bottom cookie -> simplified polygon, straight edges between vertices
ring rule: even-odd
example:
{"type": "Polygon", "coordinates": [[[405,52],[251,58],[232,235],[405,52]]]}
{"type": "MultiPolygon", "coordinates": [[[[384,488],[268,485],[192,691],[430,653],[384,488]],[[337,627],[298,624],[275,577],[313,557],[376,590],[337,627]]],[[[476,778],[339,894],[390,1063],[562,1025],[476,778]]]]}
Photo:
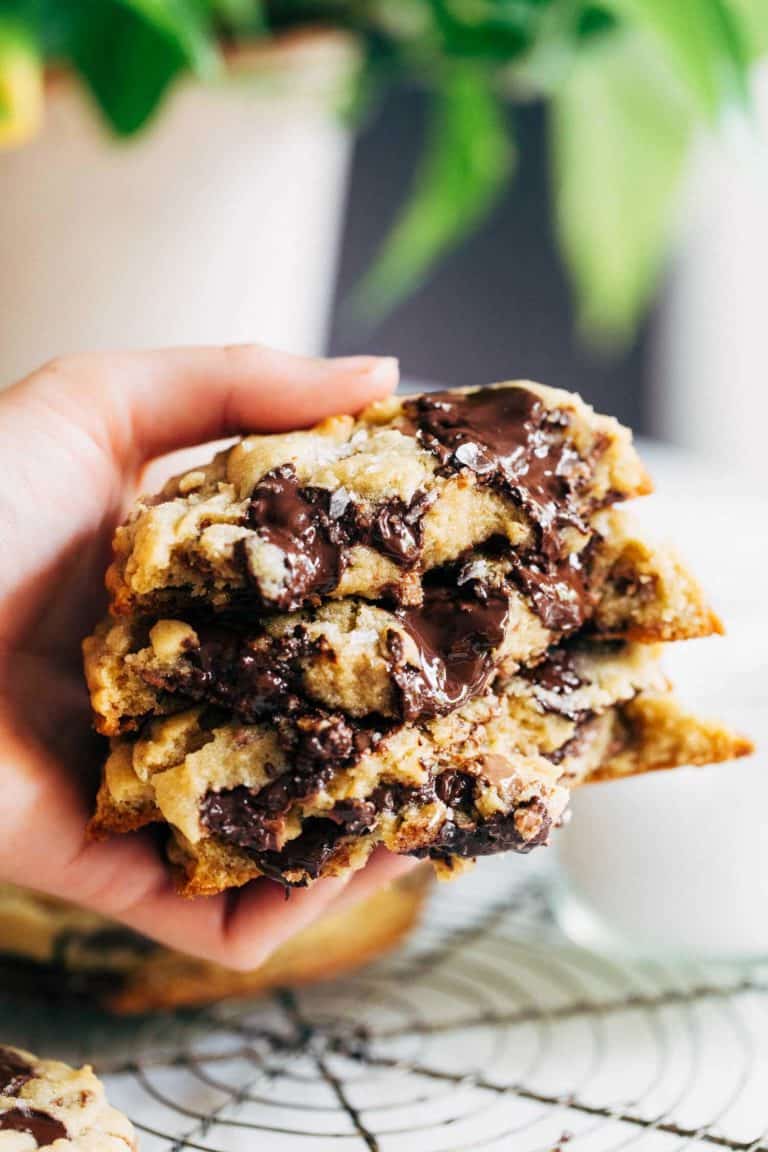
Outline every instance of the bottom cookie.
{"type": "Polygon", "coordinates": [[[328,914],[287,942],[258,970],[238,973],[167,949],[97,915],[36,894],[7,887],[0,888],[0,981],[8,988],[40,994],[41,989],[85,997],[116,1013],[131,1014],[183,1007],[258,994],[278,986],[290,986],[333,978],[371,961],[398,945],[416,924],[432,879],[428,868],[423,868],[354,906],[328,914]]]}
{"type": "Polygon", "coordinates": [[[23,1050],[0,1045],[0,1150],[10,1152],[31,1152],[36,1149],[54,1149],[59,1152],[133,1152],[137,1148],[133,1128],[125,1116],[109,1105],[102,1085],[88,1065],[77,1070],[59,1061],[42,1060],[23,1050]]]}

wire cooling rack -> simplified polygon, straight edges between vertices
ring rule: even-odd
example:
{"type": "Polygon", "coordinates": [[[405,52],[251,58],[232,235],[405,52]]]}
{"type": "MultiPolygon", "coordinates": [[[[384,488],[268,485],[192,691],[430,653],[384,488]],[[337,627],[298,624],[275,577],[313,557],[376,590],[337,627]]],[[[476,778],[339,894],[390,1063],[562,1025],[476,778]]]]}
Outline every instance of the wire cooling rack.
{"type": "Polygon", "coordinates": [[[440,887],[421,931],[400,955],[331,985],[283,993],[247,1004],[230,1002],[193,1013],[118,1023],[73,1007],[38,1009],[0,998],[0,1033],[6,1040],[72,1059],[91,1059],[105,1078],[112,1100],[132,1117],[145,1152],[327,1152],[464,1152],[471,1149],[502,1149],[511,1152],[669,1152],[686,1149],[768,1152],[768,963],[734,967],[618,959],[575,948],[564,939],[552,917],[549,880],[526,867],[494,860],[453,884],[440,887]]]}

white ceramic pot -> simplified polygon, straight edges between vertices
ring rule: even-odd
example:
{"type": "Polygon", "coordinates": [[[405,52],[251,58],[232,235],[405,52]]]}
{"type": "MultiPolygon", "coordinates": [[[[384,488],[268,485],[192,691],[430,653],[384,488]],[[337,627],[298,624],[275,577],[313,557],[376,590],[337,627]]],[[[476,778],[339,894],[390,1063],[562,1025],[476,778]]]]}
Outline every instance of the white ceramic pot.
{"type": "Polygon", "coordinates": [[[763,429],[768,420],[768,326],[765,313],[766,281],[768,274],[768,66],[764,64],[755,75],[755,114],[753,119],[733,119],[716,138],[702,142],[683,201],[681,244],[663,300],[656,335],[652,415],[654,435],[727,464],[736,460],[754,474],[763,467],[763,429]]]}
{"type": "Polygon", "coordinates": [[[133,141],[118,143],[108,137],[79,86],[66,77],[51,80],[44,132],[25,147],[0,154],[0,386],[53,355],[81,349],[255,340],[309,353],[322,350],[329,315],[351,138],[339,113],[340,99],[357,64],[357,49],[347,38],[331,33],[290,39],[234,57],[226,78],[209,86],[191,82],[178,85],[152,125],[133,141]]]}
{"type": "Polygon", "coordinates": [[[725,622],[728,635],[669,646],[665,662],[684,701],[702,714],[722,719],[750,736],[758,746],[755,756],[736,763],[664,773],[585,788],[574,795],[571,823],[554,838],[565,881],[559,911],[565,930],[580,941],[643,953],[723,958],[768,956],[768,618],[765,611],[765,573],[768,562],[768,499],[736,471],[708,465],[679,453],[658,450],[646,452],[660,494],[640,503],[638,512],[652,528],[676,543],[706,587],[725,622]]]}

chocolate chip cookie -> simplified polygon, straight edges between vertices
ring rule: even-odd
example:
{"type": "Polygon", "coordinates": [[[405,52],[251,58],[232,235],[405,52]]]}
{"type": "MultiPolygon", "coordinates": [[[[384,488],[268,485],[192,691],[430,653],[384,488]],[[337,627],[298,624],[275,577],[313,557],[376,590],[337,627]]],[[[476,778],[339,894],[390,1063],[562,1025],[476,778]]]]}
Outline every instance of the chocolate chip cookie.
{"type": "Polygon", "coordinates": [[[98,833],[123,832],[160,820],[173,831],[169,855],[177,867],[180,890],[189,895],[211,893],[265,874],[293,886],[363,866],[375,845],[443,862],[505,850],[526,851],[545,842],[565,811],[570,788],[588,778],[730,757],[747,751],[746,745],[727,731],[688,718],[671,697],[654,645],[592,644],[554,648],[544,661],[509,678],[443,717],[419,723],[385,722],[314,709],[268,723],[246,724],[214,708],[198,707],[150,722],[137,739],[116,738],[106,765],[93,828],[98,833]],[[658,746],[642,717],[655,707],[674,736],[658,746]]]}
{"type": "Polygon", "coordinates": [[[571,788],[593,779],[746,755],[750,743],[721,727],[688,716],[675,701],[660,669],[656,643],[705,636],[722,629],[696,581],[671,551],[653,547],[614,505],[651,488],[628,431],[566,392],[522,382],[384,401],[356,418],[340,417],[290,435],[248,436],[205,466],[171,480],[160,496],[143,499],[115,536],[115,559],[108,573],[110,616],[85,643],[85,662],[96,727],[113,738],[90,831],[95,835],[124,833],[156,821],[170,829],[168,853],[182,893],[212,894],[266,874],[291,887],[363,867],[375,845],[429,859],[445,875],[477,855],[542,846],[562,818],[571,788]]]}
{"type": "Polygon", "coordinates": [[[9,1152],[31,1152],[35,1149],[54,1149],[59,1152],[128,1152],[137,1148],[132,1126],[125,1116],[109,1105],[102,1085],[88,1066],[76,1070],[59,1061],[43,1060],[19,1049],[0,1045],[0,1149],[9,1152]]]}
{"type": "Polygon", "coordinates": [[[574,582],[562,591],[559,616],[551,609],[541,616],[538,605],[516,584],[515,569],[503,550],[479,550],[457,563],[433,570],[424,582],[421,605],[393,607],[355,598],[328,601],[316,608],[254,620],[250,616],[189,614],[184,619],[108,618],[85,643],[85,665],[97,729],[108,736],[137,730],[145,718],[170,713],[195,702],[216,704],[248,722],[299,709],[308,701],[358,717],[373,713],[412,721],[450,712],[490,686],[497,674],[506,675],[541,658],[550,646],[588,625],[595,636],[651,641],[704,637],[721,628],[698,584],[670,549],[654,549],[618,511],[596,517],[594,542],[581,562],[578,595],[572,595],[574,582]]]}
{"type": "Polygon", "coordinates": [[[520,585],[543,604],[560,605],[563,587],[579,581],[578,556],[591,538],[590,517],[602,507],[649,490],[650,484],[626,430],[568,393],[525,382],[463,392],[437,393],[376,403],[356,420],[340,416],[303,433],[248,437],[207,466],[175,478],[158,497],[140,501],[128,523],[118,530],[108,582],[116,612],[175,612],[199,601],[216,608],[245,603],[276,610],[293,610],[329,597],[389,598],[403,604],[420,604],[422,575],[496,536],[507,542],[520,585]]]}

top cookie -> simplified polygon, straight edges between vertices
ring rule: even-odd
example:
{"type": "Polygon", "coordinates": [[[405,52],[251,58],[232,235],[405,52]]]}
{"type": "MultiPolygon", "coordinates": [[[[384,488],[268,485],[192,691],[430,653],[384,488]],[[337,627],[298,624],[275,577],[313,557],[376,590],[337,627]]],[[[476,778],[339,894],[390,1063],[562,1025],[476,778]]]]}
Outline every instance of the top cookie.
{"type": "Polygon", "coordinates": [[[634,449],[629,431],[569,393],[523,381],[478,389],[391,399],[371,406],[358,419],[337,416],[305,432],[247,437],[208,465],[170,480],[159,497],[142,499],[115,537],[115,559],[106,577],[115,613],[154,612],[201,601],[218,610],[244,604],[283,611],[315,605],[322,599],[354,595],[370,599],[386,597],[405,605],[421,603],[421,575],[495,536],[509,541],[523,589],[542,604],[560,599],[591,536],[590,516],[606,505],[650,490],[650,483],[634,449]]]}
{"type": "Polygon", "coordinates": [[[88,1065],[76,1070],[58,1061],[42,1060],[20,1049],[0,1045],[0,1150],[11,1152],[29,1152],[33,1149],[54,1149],[58,1152],[132,1152],[136,1147],[133,1129],[126,1117],[108,1104],[103,1087],[88,1065]]]}

